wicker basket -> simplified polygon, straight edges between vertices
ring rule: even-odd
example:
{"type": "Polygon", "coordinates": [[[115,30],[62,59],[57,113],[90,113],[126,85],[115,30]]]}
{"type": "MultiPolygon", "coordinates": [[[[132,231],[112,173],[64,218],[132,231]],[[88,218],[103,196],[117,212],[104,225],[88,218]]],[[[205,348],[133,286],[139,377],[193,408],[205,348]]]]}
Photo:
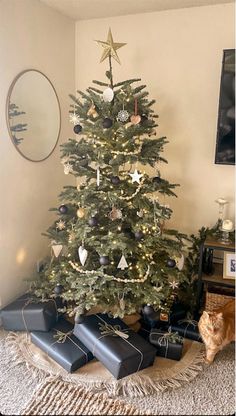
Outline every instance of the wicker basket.
{"type": "Polygon", "coordinates": [[[205,310],[210,312],[223,306],[229,301],[235,299],[235,297],[221,294],[213,293],[207,291],[206,293],[205,310]]]}

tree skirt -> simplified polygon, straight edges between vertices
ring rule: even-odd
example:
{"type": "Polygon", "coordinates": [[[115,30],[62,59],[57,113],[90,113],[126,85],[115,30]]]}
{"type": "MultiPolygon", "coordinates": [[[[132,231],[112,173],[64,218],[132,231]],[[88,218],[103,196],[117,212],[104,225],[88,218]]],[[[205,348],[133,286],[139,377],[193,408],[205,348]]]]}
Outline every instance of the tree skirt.
{"type": "Polygon", "coordinates": [[[170,388],[179,388],[184,382],[188,382],[195,378],[203,368],[203,353],[204,349],[203,344],[185,339],[184,342],[183,355],[180,361],[169,360],[161,357],[157,357],[153,366],[117,381],[106,369],[100,362],[95,359],[84,366],[72,374],[69,374],[30,341],[30,336],[25,333],[9,333],[7,337],[7,343],[9,347],[9,352],[12,352],[15,361],[19,363],[26,363],[28,369],[44,380],[47,375],[55,380],[61,380],[72,383],[90,390],[106,390],[110,395],[132,397],[138,397],[147,395],[170,388]]]}

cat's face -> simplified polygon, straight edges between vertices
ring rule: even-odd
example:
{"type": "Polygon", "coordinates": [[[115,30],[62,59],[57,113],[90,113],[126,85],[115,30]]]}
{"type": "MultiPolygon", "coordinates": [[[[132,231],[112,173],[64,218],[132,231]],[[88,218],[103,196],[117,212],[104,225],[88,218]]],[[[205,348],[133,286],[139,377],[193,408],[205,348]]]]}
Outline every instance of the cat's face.
{"type": "Polygon", "coordinates": [[[218,331],[223,325],[223,316],[221,312],[220,313],[212,312],[208,312],[204,311],[202,317],[206,328],[209,333],[214,333],[218,331]]]}

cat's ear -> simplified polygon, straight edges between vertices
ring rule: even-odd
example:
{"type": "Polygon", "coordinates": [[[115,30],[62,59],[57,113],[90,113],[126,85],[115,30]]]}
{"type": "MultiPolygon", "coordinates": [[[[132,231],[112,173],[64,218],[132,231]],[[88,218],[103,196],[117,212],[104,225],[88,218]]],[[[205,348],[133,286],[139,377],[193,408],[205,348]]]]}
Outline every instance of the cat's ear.
{"type": "Polygon", "coordinates": [[[223,319],[223,315],[221,311],[220,313],[217,313],[217,318],[219,319],[223,319]]]}
{"type": "Polygon", "coordinates": [[[203,317],[208,319],[209,317],[209,315],[207,311],[203,311],[203,317]]]}

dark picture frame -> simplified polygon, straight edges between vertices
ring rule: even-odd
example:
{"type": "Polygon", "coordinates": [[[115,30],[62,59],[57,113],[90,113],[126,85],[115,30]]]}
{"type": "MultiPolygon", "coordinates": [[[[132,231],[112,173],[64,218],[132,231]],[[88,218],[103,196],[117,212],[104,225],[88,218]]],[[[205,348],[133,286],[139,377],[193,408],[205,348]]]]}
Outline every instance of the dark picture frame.
{"type": "Polygon", "coordinates": [[[231,165],[235,165],[235,49],[227,49],[223,51],[223,56],[221,76],[219,106],[218,113],[217,136],[216,143],[215,162],[216,164],[231,165]]]}

